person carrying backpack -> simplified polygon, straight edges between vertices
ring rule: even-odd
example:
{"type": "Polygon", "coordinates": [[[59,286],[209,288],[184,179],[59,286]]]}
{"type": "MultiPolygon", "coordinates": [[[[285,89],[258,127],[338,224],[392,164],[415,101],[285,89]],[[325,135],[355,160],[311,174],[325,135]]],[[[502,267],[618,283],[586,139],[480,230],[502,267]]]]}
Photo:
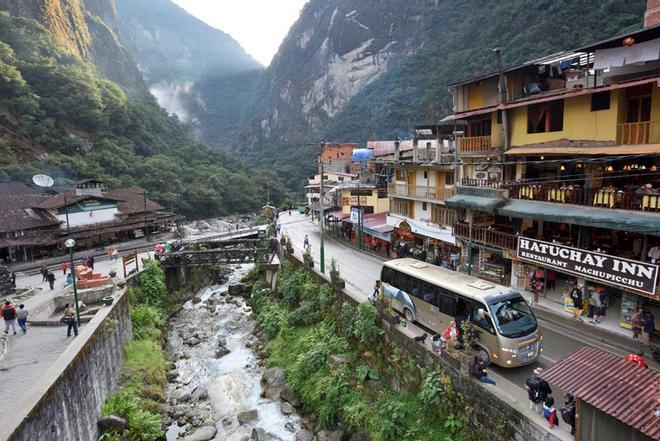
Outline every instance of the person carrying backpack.
{"type": "Polygon", "coordinates": [[[542,370],[542,368],[538,367],[535,368],[531,377],[526,382],[525,387],[528,392],[529,406],[532,411],[538,414],[542,414],[541,402],[542,404],[552,392],[548,382],[538,377],[542,370]]]}
{"type": "Polygon", "coordinates": [[[571,434],[575,436],[576,410],[576,398],[573,394],[569,393],[564,393],[564,406],[559,409],[559,413],[560,413],[563,421],[571,426],[571,434]]]}

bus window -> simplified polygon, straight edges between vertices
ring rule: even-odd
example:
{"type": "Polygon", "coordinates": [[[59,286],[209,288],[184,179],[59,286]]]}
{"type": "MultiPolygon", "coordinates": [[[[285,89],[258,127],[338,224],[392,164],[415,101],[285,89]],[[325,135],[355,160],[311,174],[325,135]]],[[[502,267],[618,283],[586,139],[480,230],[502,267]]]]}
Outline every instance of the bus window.
{"type": "Polygon", "coordinates": [[[487,314],[479,314],[478,310],[484,307],[478,304],[476,308],[472,312],[470,320],[476,325],[490,333],[495,334],[494,328],[492,322],[490,318],[487,314]]]}
{"type": "Polygon", "coordinates": [[[456,299],[453,294],[446,290],[440,287],[436,287],[436,306],[445,314],[455,317],[456,313],[456,299]]]}
{"type": "Polygon", "coordinates": [[[422,297],[424,301],[431,304],[435,306],[435,292],[436,288],[432,285],[428,283],[424,282],[422,282],[422,297]]]}
{"type": "Polygon", "coordinates": [[[393,278],[394,280],[395,271],[388,267],[384,267],[382,272],[381,279],[383,283],[392,284],[393,278]]]}

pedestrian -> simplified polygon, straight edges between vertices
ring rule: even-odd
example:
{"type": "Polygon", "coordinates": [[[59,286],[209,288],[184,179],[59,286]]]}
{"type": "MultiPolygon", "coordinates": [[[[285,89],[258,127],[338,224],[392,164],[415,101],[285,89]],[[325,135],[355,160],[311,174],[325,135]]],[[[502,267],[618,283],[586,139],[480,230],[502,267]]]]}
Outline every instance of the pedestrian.
{"type": "Polygon", "coordinates": [[[7,334],[9,333],[9,329],[11,328],[13,332],[13,336],[17,334],[16,329],[16,318],[17,314],[14,306],[11,301],[7,300],[4,305],[4,306],[0,312],[4,320],[5,324],[5,328],[4,333],[7,334]]]}
{"type": "Polygon", "coordinates": [[[650,311],[645,309],[642,316],[643,317],[642,322],[642,341],[643,345],[648,346],[650,345],[650,338],[651,334],[655,331],[654,316],[650,311]]]}
{"type": "Polygon", "coordinates": [[[89,266],[92,270],[94,269],[95,261],[94,257],[92,256],[90,256],[89,259],[89,266]]]}
{"type": "Polygon", "coordinates": [[[16,313],[17,319],[18,324],[24,335],[27,331],[27,326],[28,310],[26,309],[25,308],[24,304],[20,304],[18,309],[16,313]]]}
{"type": "Polygon", "coordinates": [[[529,404],[530,410],[540,415],[542,410],[541,405],[552,392],[551,388],[547,382],[539,377],[542,370],[542,368],[538,367],[534,369],[532,376],[531,376],[526,380],[525,387],[528,393],[529,404]]]}
{"type": "Polygon", "coordinates": [[[554,406],[554,400],[552,397],[548,397],[545,401],[543,405],[543,414],[545,418],[548,422],[548,427],[551,428],[556,425],[559,426],[559,422],[557,416],[557,412],[554,406]]]}
{"type": "Polygon", "coordinates": [[[600,287],[596,287],[592,294],[592,298],[594,302],[594,310],[593,319],[588,322],[595,325],[600,324],[605,308],[602,301],[601,292],[602,289],[600,287]]]}
{"type": "Polygon", "coordinates": [[[534,277],[533,276],[532,282],[533,296],[532,300],[532,304],[536,304],[538,303],[540,294],[543,289],[543,283],[541,279],[534,277]]]}
{"type": "Polygon", "coordinates": [[[55,279],[55,274],[52,272],[48,271],[47,278],[49,285],[50,289],[53,290],[54,290],[54,285],[56,278],[55,279]]]}
{"type": "Polygon", "coordinates": [[[450,346],[455,348],[458,347],[459,343],[458,339],[459,335],[458,329],[454,320],[450,321],[448,326],[445,330],[443,334],[444,339],[446,343],[450,346]]]}
{"type": "Polygon", "coordinates": [[[11,283],[13,288],[16,288],[16,276],[15,272],[11,272],[11,283]]]}
{"type": "Polygon", "coordinates": [[[475,356],[472,363],[471,370],[471,374],[475,377],[481,382],[495,385],[496,384],[495,380],[488,376],[485,367],[484,361],[475,356]]]}
{"type": "Polygon", "coordinates": [[[304,241],[303,246],[305,250],[305,251],[309,252],[309,250],[311,247],[309,239],[307,233],[304,237],[304,241]]]}
{"type": "Polygon", "coordinates": [[[390,242],[386,242],[385,244],[386,256],[389,258],[391,255],[391,246],[390,242]]]}
{"type": "Polygon", "coordinates": [[[380,293],[381,281],[377,279],[375,282],[374,286],[374,290],[370,298],[369,299],[371,303],[374,303],[378,297],[378,296],[380,293]]]}
{"type": "Polygon", "coordinates": [[[571,434],[575,435],[576,409],[576,397],[568,392],[564,394],[564,405],[559,411],[565,423],[569,424],[571,427],[571,434]]]}
{"type": "Polygon", "coordinates": [[[549,270],[547,272],[547,288],[550,290],[554,290],[556,285],[557,274],[555,271],[549,270]]]}
{"type": "Polygon", "coordinates": [[[63,262],[60,264],[60,268],[63,272],[63,275],[66,275],[67,270],[69,266],[68,262],[63,262]]]}
{"type": "Polygon", "coordinates": [[[75,311],[73,307],[69,304],[66,303],[63,316],[61,322],[67,325],[67,338],[71,336],[71,331],[73,330],[75,336],[78,336],[78,328],[75,311]]]}
{"type": "Polygon", "coordinates": [[[40,271],[42,275],[42,282],[46,282],[48,279],[48,270],[46,266],[47,265],[41,265],[41,267],[40,271]]]}
{"type": "Polygon", "coordinates": [[[631,325],[633,333],[633,338],[636,339],[638,338],[640,334],[642,329],[643,317],[643,309],[638,309],[633,316],[632,320],[631,321],[631,325]]]}
{"type": "Polygon", "coordinates": [[[583,321],[581,317],[583,312],[583,294],[582,289],[577,284],[572,290],[570,296],[573,302],[574,308],[573,319],[583,321]]]}

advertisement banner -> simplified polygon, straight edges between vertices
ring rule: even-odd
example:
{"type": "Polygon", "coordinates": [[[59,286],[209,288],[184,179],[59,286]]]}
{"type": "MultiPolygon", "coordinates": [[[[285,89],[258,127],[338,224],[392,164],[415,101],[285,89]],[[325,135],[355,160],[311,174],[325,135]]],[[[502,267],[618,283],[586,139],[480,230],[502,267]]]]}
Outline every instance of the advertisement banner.
{"type": "Polygon", "coordinates": [[[533,262],[545,267],[553,268],[565,273],[569,273],[580,277],[584,277],[644,293],[648,295],[655,296],[658,271],[657,265],[604,254],[524,237],[518,237],[517,257],[523,260],[533,262]]]}

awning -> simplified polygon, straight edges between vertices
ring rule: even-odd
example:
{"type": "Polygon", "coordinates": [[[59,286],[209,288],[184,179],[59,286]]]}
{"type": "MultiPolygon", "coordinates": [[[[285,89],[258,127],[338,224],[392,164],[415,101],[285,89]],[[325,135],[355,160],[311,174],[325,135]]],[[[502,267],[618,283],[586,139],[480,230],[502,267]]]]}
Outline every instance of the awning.
{"type": "Polygon", "coordinates": [[[387,213],[379,213],[377,214],[369,214],[363,215],[362,222],[363,231],[368,234],[378,238],[390,242],[390,235],[394,228],[394,227],[387,223],[387,213]]]}
{"type": "Polygon", "coordinates": [[[506,204],[496,209],[496,214],[509,217],[532,219],[542,221],[558,223],[569,223],[578,225],[627,231],[660,236],[660,214],[647,212],[624,210],[556,203],[513,199],[509,199],[506,204]]]}
{"type": "Polygon", "coordinates": [[[660,439],[660,425],[655,414],[660,404],[660,373],[652,369],[646,369],[625,361],[623,357],[592,347],[584,346],[541,373],[540,377],[565,391],[570,391],[579,399],[653,439],[660,439]]]}
{"type": "MultiPolygon", "coordinates": [[[[321,209],[321,204],[319,203],[313,203],[309,205],[310,210],[316,211],[320,211],[321,209]]],[[[322,208],[324,212],[332,209],[336,207],[327,206],[322,208]]]]}
{"type": "Polygon", "coordinates": [[[445,205],[456,208],[469,208],[490,213],[494,213],[497,208],[506,202],[504,199],[465,195],[456,195],[444,201],[445,205]]]}
{"type": "Polygon", "coordinates": [[[538,146],[515,147],[508,150],[503,154],[508,155],[543,155],[547,156],[558,155],[618,155],[641,154],[655,154],[660,153],[660,144],[643,144],[641,145],[627,145],[599,147],[560,147],[538,146]]]}
{"type": "Polygon", "coordinates": [[[336,211],[329,212],[326,216],[335,218],[336,219],[341,220],[350,217],[350,215],[348,214],[344,214],[342,210],[334,210],[336,211]]]}

